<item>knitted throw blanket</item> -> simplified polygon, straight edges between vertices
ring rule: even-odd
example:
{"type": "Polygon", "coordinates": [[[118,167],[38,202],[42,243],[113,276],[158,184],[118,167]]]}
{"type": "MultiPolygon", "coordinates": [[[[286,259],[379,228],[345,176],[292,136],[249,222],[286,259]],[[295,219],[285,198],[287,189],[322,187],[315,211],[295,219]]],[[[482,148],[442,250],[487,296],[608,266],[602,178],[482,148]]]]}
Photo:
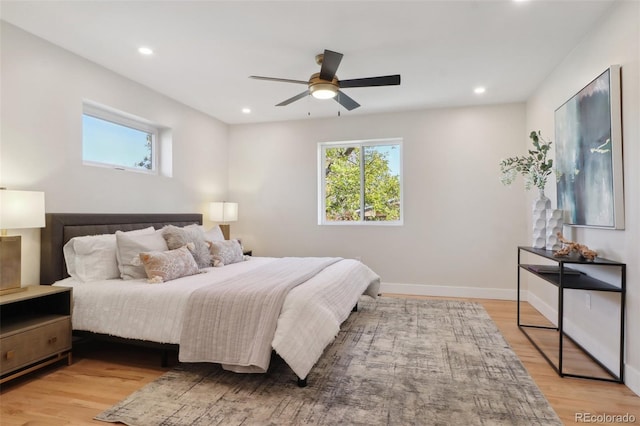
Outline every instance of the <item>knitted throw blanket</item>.
{"type": "Polygon", "coordinates": [[[330,265],[342,259],[338,258],[306,258],[284,258],[216,284],[195,290],[190,296],[185,314],[181,336],[179,358],[181,362],[209,362],[222,364],[224,368],[238,372],[265,372],[268,368],[271,356],[271,346],[280,312],[286,296],[291,289],[303,283],[330,265]]]}

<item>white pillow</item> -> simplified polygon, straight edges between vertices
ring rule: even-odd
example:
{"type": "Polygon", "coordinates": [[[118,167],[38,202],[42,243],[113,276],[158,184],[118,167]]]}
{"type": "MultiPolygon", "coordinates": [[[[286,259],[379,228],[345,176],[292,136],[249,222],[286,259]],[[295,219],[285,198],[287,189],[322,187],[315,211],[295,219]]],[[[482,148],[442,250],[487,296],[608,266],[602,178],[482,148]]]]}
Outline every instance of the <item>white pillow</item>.
{"type": "MultiPolygon", "coordinates": [[[[101,234],[98,235],[75,237],[68,241],[63,247],[63,251],[67,268],[69,275],[83,282],[103,280],[120,278],[120,272],[118,266],[116,254],[117,243],[115,234],[101,234]]],[[[128,231],[127,234],[147,234],[155,232],[153,227],[149,227],[141,230],[128,231]]]]}
{"type": "Polygon", "coordinates": [[[197,230],[203,233],[205,232],[204,228],[202,225],[196,224],[190,224],[192,225],[187,225],[182,228],[187,229],[192,229],[197,230]]]}
{"type": "Polygon", "coordinates": [[[225,241],[225,239],[221,229],[220,229],[219,225],[217,225],[212,228],[204,233],[204,237],[206,241],[214,242],[217,241],[225,241]]]}
{"type": "Polygon", "coordinates": [[[167,251],[168,247],[162,235],[162,231],[158,230],[150,234],[142,234],[132,235],[119,231],[116,232],[117,249],[116,253],[120,275],[123,280],[127,280],[143,278],[147,277],[144,267],[139,261],[139,255],[141,252],[160,251],[167,251]]]}

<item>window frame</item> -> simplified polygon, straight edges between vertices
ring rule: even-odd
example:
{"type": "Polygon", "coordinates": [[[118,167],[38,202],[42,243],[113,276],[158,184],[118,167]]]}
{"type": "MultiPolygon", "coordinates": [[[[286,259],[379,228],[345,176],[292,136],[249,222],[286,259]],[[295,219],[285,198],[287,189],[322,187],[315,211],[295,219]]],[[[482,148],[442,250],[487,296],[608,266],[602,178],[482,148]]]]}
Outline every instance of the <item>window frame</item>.
{"type": "Polygon", "coordinates": [[[318,142],[318,153],[318,225],[341,226],[403,226],[404,220],[403,149],[403,140],[400,136],[391,138],[327,142],[318,142]],[[398,220],[381,221],[377,220],[372,220],[368,221],[363,219],[363,212],[359,220],[349,221],[335,221],[326,219],[326,178],[324,169],[326,160],[326,148],[343,148],[356,147],[360,149],[360,189],[361,211],[366,211],[365,207],[365,175],[364,170],[365,166],[364,162],[365,148],[375,146],[389,146],[394,145],[398,146],[399,152],[399,173],[400,195],[399,205],[400,211],[400,216],[398,220]]]}
{"type": "Polygon", "coordinates": [[[159,155],[158,150],[161,130],[160,126],[155,125],[149,121],[121,111],[99,104],[85,101],[83,102],[82,121],[85,115],[93,118],[111,123],[120,126],[143,132],[151,135],[151,169],[140,168],[136,167],[99,161],[85,160],[84,155],[85,144],[84,135],[84,128],[82,132],[82,160],[84,165],[114,169],[154,175],[159,175],[159,155]]]}

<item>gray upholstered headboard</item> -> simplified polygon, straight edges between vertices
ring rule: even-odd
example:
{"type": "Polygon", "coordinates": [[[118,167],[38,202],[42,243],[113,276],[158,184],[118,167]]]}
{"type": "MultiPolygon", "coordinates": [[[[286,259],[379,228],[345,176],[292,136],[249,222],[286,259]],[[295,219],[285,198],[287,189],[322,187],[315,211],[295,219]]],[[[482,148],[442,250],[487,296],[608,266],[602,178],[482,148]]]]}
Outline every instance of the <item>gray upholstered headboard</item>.
{"type": "Polygon", "coordinates": [[[72,238],[78,236],[114,233],[118,230],[125,231],[145,228],[151,226],[157,229],[169,224],[183,226],[196,223],[202,225],[202,215],[189,213],[183,214],[93,214],[74,213],[47,213],[45,227],[41,232],[41,260],[40,283],[49,285],[58,280],[68,277],[63,252],[63,246],[72,238]]]}

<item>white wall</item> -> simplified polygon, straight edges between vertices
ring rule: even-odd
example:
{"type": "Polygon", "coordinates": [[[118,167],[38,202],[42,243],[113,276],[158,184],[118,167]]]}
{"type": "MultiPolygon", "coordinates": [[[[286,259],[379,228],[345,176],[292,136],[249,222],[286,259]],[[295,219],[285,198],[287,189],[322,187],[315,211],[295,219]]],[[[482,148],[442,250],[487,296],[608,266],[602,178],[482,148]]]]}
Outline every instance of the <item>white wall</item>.
{"type": "MultiPolygon", "coordinates": [[[[2,21],[1,31],[1,125],[0,186],[16,189],[45,191],[46,212],[103,212],[107,213],[182,212],[205,212],[206,202],[224,198],[227,187],[227,151],[228,125],[170,99],[2,21]],[[172,129],[173,139],[173,178],[82,165],[82,99],[88,99],[144,118],[172,129]]],[[[37,283],[39,275],[39,230],[23,230],[23,285],[37,283]]]]}
{"type": "MultiPolygon", "coordinates": [[[[640,148],[638,144],[640,137],[640,29],[640,2],[625,1],[616,3],[611,11],[565,59],[545,81],[527,103],[527,128],[541,129],[547,135],[554,135],[554,110],[611,65],[618,64],[622,66],[622,90],[625,218],[626,230],[611,230],[565,227],[565,232],[570,238],[598,251],[601,256],[627,263],[626,374],[626,384],[640,395],[640,148]]],[[[567,308],[574,315],[571,324],[573,333],[594,352],[607,356],[608,365],[614,364],[610,357],[616,357],[617,331],[615,320],[617,310],[613,296],[591,293],[591,310],[586,307],[584,295],[574,295],[567,300],[567,308]]],[[[544,310],[555,306],[555,300],[547,290],[536,286],[531,288],[532,300],[544,310]]],[[[547,194],[555,201],[555,185],[547,185],[547,194]]]]}
{"type": "Polygon", "coordinates": [[[514,274],[517,244],[527,244],[523,212],[524,192],[519,188],[504,188],[498,178],[499,159],[513,154],[526,137],[524,104],[505,105],[421,111],[379,115],[314,119],[276,123],[231,126],[229,152],[230,200],[240,202],[239,222],[232,224],[232,234],[243,238],[243,242],[259,256],[318,255],[359,257],[381,275],[386,291],[508,298],[515,298],[514,274]],[[317,142],[381,138],[401,136],[404,140],[404,226],[318,226],[317,221],[317,142]]]}

